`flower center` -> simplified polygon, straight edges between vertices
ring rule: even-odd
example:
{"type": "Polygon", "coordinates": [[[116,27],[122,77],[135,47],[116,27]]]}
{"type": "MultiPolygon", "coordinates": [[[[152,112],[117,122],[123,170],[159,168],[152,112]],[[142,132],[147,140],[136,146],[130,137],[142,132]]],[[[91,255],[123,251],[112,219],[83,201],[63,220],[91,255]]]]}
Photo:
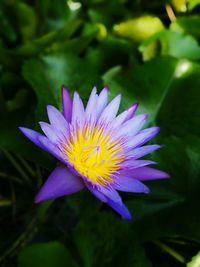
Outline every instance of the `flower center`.
{"type": "Polygon", "coordinates": [[[111,135],[106,132],[102,126],[91,126],[87,125],[81,129],[77,129],[71,132],[71,136],[67,143],[64,147],[64,151],[70,164],[75,168],[75,170],[94,184],[100,185],[104,186],[113,182],[113,174],[119,170],[121,166],[121,162],[124,160],[122,146],[119,140],[115,141],[112,139],[111,135]]]}

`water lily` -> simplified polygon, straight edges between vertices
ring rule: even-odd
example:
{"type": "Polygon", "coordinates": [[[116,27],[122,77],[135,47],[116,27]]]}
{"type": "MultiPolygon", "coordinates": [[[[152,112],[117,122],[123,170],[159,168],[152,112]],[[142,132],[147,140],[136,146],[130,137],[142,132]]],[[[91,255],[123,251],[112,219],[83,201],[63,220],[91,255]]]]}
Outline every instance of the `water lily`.
{"type": "Polygon", "coordinates": [[[141,181],[146,180],[169,178],[168,174],[162,171],[150,167],[148,166],[156,162],[140,158],[160,148],[160,145],[144,145],[159,132],[159,127],[151,127],[146,129],[142,129],[147,118],[147,114],[135,115],[138,105],[137,103],[131,106],[119,115],[117,115],[121,99],[120,95],[117,96],[108,104],[108,91],[105,87],[98,96],[96,88],[93,89],[86,106],[84,106],[79,94],[75,92],[72,100],[66,88],[62,88],[63,113],[51,105],[47,106],[48,119],[50,123],[39,122],[44,135],[28,128],[20,127],[24,135],[41,148],[50,153],[58,159],[60,163],[53,171],[48,178],[35,198],[36,203],[74,193],[86,188],[94,195],[103,202],[107,204],[123,217],[127,219],[131,219],[131,215],[117,191],[121,191],[137,193],[149,193],[149,188],[141,181]]]}

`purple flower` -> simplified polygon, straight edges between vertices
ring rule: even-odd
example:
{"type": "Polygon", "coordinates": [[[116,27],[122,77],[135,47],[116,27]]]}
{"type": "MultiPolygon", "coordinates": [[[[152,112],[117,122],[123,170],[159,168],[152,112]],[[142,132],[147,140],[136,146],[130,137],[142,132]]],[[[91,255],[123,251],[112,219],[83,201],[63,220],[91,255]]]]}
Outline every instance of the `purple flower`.
{"type": "Polygon", "coordinates": [[[147,118],[147,114],[135,115],[138,105],[134,104],[122,113],[117,115],[121,99],[120,95],[117,96],[108,104],[108,91],[105,87],[98,96],[97,92],[95,87],[92,91],[89,100],[85,108],[78,93],[76,91],[72,101],[67,90],[62,88],[63,114],[52,106],[47,106],[47,111],[50,123],[40,122],[41,128],[45,135],[39,133],[30,129],[19,127],[23,134],[38,146],[47,151],[57,158],[61,163],[51,174],[39,192],[36,197],[36,203],[74,193],[79,191],[86,187],[98,198],[103,202],[105,202],[126,219],[131,219],[131,215],[117,191],[140,193],[149,193],[149,188],[140,181],[144,180],[161,179],[169,177],[167,173],[146,166],[156,163],[150,160],[138,159],[160,148],[160,145],[143,145],[158,133],[160,127],[153,127],[141,130],[147,118]]]}

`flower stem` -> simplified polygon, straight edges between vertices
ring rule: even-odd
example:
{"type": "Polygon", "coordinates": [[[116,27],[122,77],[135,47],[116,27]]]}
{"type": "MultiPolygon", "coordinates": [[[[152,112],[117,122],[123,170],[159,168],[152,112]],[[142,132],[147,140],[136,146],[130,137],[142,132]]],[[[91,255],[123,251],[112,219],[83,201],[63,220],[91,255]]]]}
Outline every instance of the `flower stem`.
{"type": "Polygon", "coordinates": [[[7,158],[12,164],[21,175],[24,179],[25,180],[30,184],[30,181],[28,176],[21,166],[19,164],[11,154],[7,151],[3,149],[2,149],[4,153],[7,158]]]}
{"type": "Polygon", "coordinates": [[[20,184],[23,184],[23,181],[19,178],[15,176],[8,174],[9,173],[0,172],[0,178],[9,179],[20,184]]]}
{"type": "Polygon", "coordinates": [[[17,157],[24,166],[26,169],[30,174],[31,175],[34,177],[35,175],[35,173],[31,166],[29,165],[27,161],[23,159],[20,155],[16,154],[18,155],[16,155],[17,157]]]}
{"type": "Polygon", "coordinates": [[[183,264],[185,263],[185,260],[183,256],[181,255],[176,251],[170,247],[160,241],[156,240],[158,241],[154,241],[154,245],[155,244],[167,253],[173,257],[178,261],[183,264]]]}

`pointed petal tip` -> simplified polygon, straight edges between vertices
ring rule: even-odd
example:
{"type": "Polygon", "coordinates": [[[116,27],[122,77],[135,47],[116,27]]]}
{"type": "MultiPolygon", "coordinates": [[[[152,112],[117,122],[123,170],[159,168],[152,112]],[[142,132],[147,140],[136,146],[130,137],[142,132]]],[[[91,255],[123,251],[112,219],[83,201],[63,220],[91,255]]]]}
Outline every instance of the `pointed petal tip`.
{"type": "Polygon", "coordinates": [[[25,132],[23,132],[25,128],[25,127],[19,126],[18,129],[23,133],[25,132]]]}
{"type": "Polygon", "coordinates": [[[39,194],[37,194],[34,199],[34,203],[37,204],[38,204],[43,201],[42,198],[41,199],[39,194]]]}
{"type": "Polygon", "coordinates": [[[30,132],[34,130],[24,127],[20,127],[22,126],[18,127],[19,130],[25,135],[26,135],[30,132]]]}
{"type": "Polygon", "coordinates": [[[159,126],[155,126],[155,130],[156,134],[159,132],[161,128],[159,126]]]}
{"type": "Polygon", "coordinates": [[[107,86],[103,87],[103,90],[102,88],[99,94],[99,96],[102,95],[108,96],[109,90],[109,89],[107,86]]]}
{"type": "Polygon", "coordinates": [[[54,106],[49,104],[49,105],[46,106],[47,112],[49,115],[49,112],[53,111],[55,108],[54,106]]]}
{"type": "Polygon", "coordinates": [[[103,90],[108,92],[109,90],[109,88],[106,84],[102,90],[103,92],[103,90]]]}
{"type": "Polygon", "coordinates": [[[70,96],[68,88],[66,86],[62,85],[61,88],[61,92],[63,100],[67,94],[67,97],[69,94],[70,96]]]}
{"type": "Polygon", "coordinates": [[[168,179],[172,177],[168,174],[169,173],[163,172],[163,173],[165,174],[165,178],[163,175],[163,179],[168,179]]]}
{"type": "Polygon", "coordinates": [[[40,121],[38,122],[41,128],[43,127],[41,126],[45,124],[45,122],[41,121],[40,121]]]}
{"type": "Polygon", "coordinates": [[[78,91],[74,91],[74,96],[79,97],[79,95],[78,91]]]}
{"type": "Polygon", "coordinates": [[[150,191],[150,187],[149,189],[146,185],[145,188],[143,192],[143,193],[148,194],[149,194],[151,190],[150,191]]]}
{"type": "Polygon", "coordinates": [[[120,94],[118,95],[117,96],[121,102],[122,95],[120,94]]]}
{"type": "Polygon", "coordinates": [[[41,192],[43,191],[39,191],[38,194],[37,193],[34,199],[34,203],[36,204],[40,204],[39,203],[53,199],[54,199],[56,198],[46,196],[41,192]]]}
{"type": "Polygon", "coordinates": [[[154,144],[155,145],[151,145],[155,147],[155,151],[156,150],[160,149],[164,147],[164,145],[154,144]]]}
{"type": "Polygon", "coordinates": [[[140,103],[136,102],[132,104],[127,108],[130,109],[134,109],[132,110],[136,111],[139,105],[139,104],[140,103]]]}
{"type": "Polygon", "coordinates": [[[67,87],[64,85],[62,85],[61,88],[62,91],[66,90],[67,91],[68,91],[67,87]]]}
{"type": "Polygon", "coordinates": [[[63,110],[63,114],[65,118],[68,122],[71,122],[72,105],[72,100],[68,89],[64,86],[63,85],[61,90],[62,92],[62,102],[63,110]]]}
{"type": "Polygon", "coordinates": [[[139,102],[136,102],[131,105],[134,106],[138,107],[139,106],[139,102]]]}
{"type": "Polygon", "coordinates": [[[121,218],[128,220],[126,221],[131,221],[133,218],[131,213],[127,215],[121,218]]]}
{"type": "MultiPolygon", "coordinates": [[[[167,172],[156,169],[152,169],[155,170],[156,170],[158,174],[160,174],[159,180],[160,179],[168,179],[172,177],[167,173],[167,172]]],[[[155,180],[157,179],[152,179],[155,180]]]]}
{"type": "Polygon", "coordinates": [[[19,131],[25,136],[29,139],[31,139],[32,134],[31,134],[33,130],[25,127],[18,127],[19,131]]]}
{"type": "Polygon", "coordinates": [[[92,91],[94,91],[96,94],[97,90],[97,87],[95,86],[93,86],[92,91]]]}

